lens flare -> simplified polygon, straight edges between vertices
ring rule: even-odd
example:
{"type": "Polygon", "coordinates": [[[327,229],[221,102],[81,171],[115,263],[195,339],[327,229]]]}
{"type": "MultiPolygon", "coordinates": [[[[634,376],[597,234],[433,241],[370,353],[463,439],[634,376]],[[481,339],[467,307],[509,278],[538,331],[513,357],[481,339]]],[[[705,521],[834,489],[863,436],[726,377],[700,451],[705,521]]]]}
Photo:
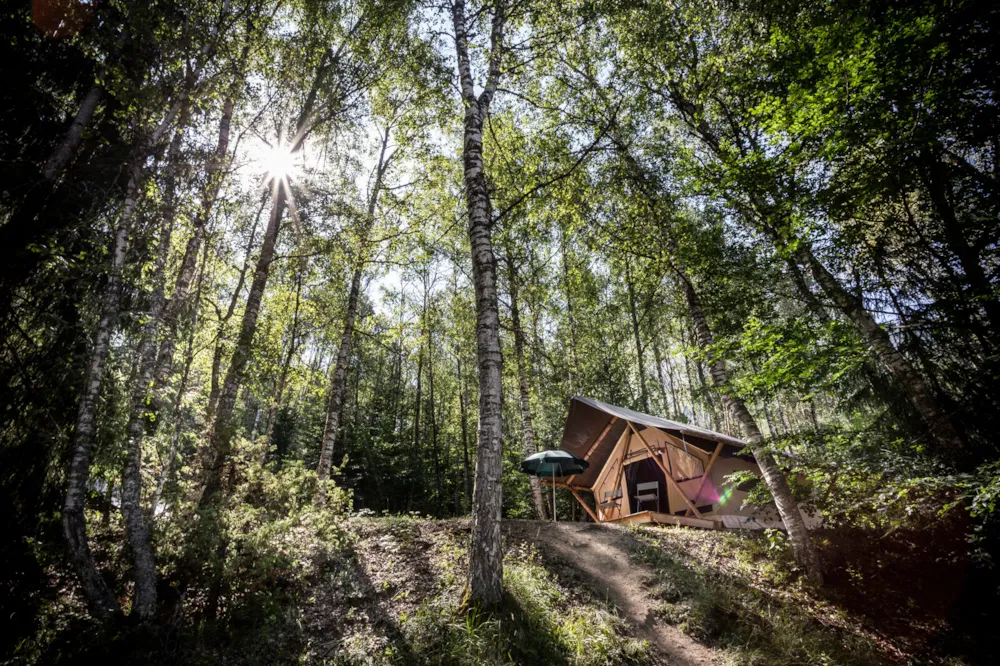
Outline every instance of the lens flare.
{"type": "Polygon", "coordinates": [[[292,175],[296,168],[296,157],[287,146],[278,145],[271,149],[266,156],[265,161],[265,166],[267,170],[267,176],[268,180],[273,179],[286,180],[292,175]]]}

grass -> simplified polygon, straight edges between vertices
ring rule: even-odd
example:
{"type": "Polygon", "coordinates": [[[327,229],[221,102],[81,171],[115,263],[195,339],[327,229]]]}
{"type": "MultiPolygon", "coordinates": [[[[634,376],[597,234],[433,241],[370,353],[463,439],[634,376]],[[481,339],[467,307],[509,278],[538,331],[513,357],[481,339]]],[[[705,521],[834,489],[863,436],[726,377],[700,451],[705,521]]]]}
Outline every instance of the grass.
{"type": "Polygon", "coordinates": [[[873,634],[857,624],[847,614],[803,586],[788,548],[780,540],[772,541],[760,534],[718,533],[672,528],[636,530],[634,558],[654,572],[654,593],[659,602],[658,615],[705,644],[724,650],[729,664],[778,666],[835,664],[873,666],[895,662],[873,634]]]}
{"type": "MultiPolygon", "coordinates": [[[[570,563],[545,560],[533,547],[511,538],[505,543],[504,600],[497,608],[486,610],[463,605],[470,528],[467,520],[435,521],[412,517],[344,518],[333,531],[306,521],[280,533],[281,539],[247,539],[246,552],[236,551],[226,565],[227,587],[218,623],[199,624],[196,600],[188,599],[185,615],[151,636],[123,626],[100,630],[87,616],[78,595],[62,593],[41,616],[36,646],[8,663],[325,664],[341,666],[480,665],[624,666],[655,663],[654,652],[606,602],[588,590],[570,563]]],[[[843,664],[847,666],[878,666],[891,663],[966,664],[979,662],[955,658],[955,649],[930,645],[948,623],[938,611],[945,591],[955,597],[960,565],[948,577],[940,564],[920,583],[918,572],[926,569],[927,553],[914,553],[912,543],[926,543],[926,534],[890,547],[888,540],[839,534],[816,535],[828,572],[829,585],[820,592],[804,586],[785,542],[777,535],[717,532],[677,528],[642,528],[624,532],[632,559],[652,572],[649,587],[659,617],[712,648],[730,665],[843,664]]],[[[72,590],[72,584],[57,577],[58,588],[72,590]]]]}
{"type": "MultiPolygon", "coordinates": [[[[424,549],[435,573],[434,590],[411,611],[401,610],[391,637],[366,630],[346,635],[334,664],[440,664],[445,665],[516,664],[543,664],[577,666],[652,664],[649,646],[629,636],[628,626],[611,608],[582,590],[567,588],[547,569],[533,549],[522,544],[511,545],[505,555],[504,572],[505,596],[500,606],[489,611],[463,605],[463,575],[466,564],[466,535],[460,523],[436,523],[393,519],[391,540],[382,529],[385,525],[367,525],[369,545],[373,538],[397,552],[391,569],[410,567],[412,552],[421,550],[420,539],[430,539],[432,546],[424,549]]],[[[404,605],[410,596],[405,581],[395,581],[382,593],[391,605],[404,605]]],[[[382,570],[387,580],[392,580],[392,574],[382,570]]]]}
{"type": "Polygon", "coordinates": [[[462,665],[495,664],[542,664],[582,666],[595,666],[603,664],[652,664],[650,648],[645,643],[629,637],[627,624],[608,607],[584,592],[563,587],[554,575],[544,567],[533,549],[520,544],[506,554],[504,571],[505,597],[499,608],[486,612],[473,609],[464,613],[457,610],[454,597],[445,596],[427,601],[406,624],[406,630],[425,663],[462,665]]]}

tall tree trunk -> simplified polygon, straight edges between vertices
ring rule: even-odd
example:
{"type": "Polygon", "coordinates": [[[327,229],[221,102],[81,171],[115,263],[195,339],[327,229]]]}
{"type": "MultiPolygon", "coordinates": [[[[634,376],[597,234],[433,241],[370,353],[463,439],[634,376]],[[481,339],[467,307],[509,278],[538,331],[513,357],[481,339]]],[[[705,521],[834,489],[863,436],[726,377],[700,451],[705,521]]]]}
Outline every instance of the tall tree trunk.
{"type": "Polygon", "coordinates": [[[471,471],[468,440],[468,398],[461,361],[461,352],[456,344],[457,374],[458,378],[461,436],[463,455],[463,485],[465,496],[466,508],[471,511],[471,502],[473,494],[473,479],[471,471]]]}
{"type": "MultiPolygon", "coordinates": [[[[149,505],[148,515],[151,522],[155,520],[165,486],[169,479],[178,453],[184,422],[181,411],[183,398],[190,380],[190,376],[195,354],[194,348],[199,310],[195,306],[191,311],[182,373],[170,409],[170,414],[173,421],[173,426],[167,458],[158,475],[156,487],[149,505]]],[[[202,253],[201,268],[199,272],[193,299],[195,305],[200,301],[205,275],[208,254],[206,246],[202,253]]]]}
{"type": "Polygon", "coordinates": [[[117,601],[96,567],[89,545],[86,529],[85,507],[90,471],[90,455],[95,432],[95,411],[100,392],[109,342],[117,317],[122,265],[125,259],[127,237],[138,192],[140,170],[137,163],[133,162],[128,195],[116,231],[111,251],[112,263],[100,305],[100,316],[95,333],[76,418],[72,445],[67,492],[62,511],[63,531],[68,543],[72,562],[91,613],[100,619],[107,620],[121,612],[117,601]]]}
{"type": "Polygon", "coordinates": [[[840,282],[815,256],[807,243],[801,241],[795,254],[797,260],[811,271],[814,279],[831,299],[855,325],[871,348],[900,386],[917,412],[924,420],[934,438],[949,449],[961,461],[967,461],[967,450],[964,439],[926,381],[894,346],[887,331],[878,324],[859,298],[849,292],[840,282]]]}
{"type": "MultiPolygon", "coordinates": [[[[793,498],[785,476],[770,453],[762,446],[763,436],[743,400],[727,391],[729,380],[728,372],[724,359],[716,358],[710,361],[710,371],[714,386],[720,393],[731,415],[740,425],[771,493],[788,534],[796,559],[805,570],[807,578],[815,585],[822,585],[822,575],[818,558],[799,508],[793,498]]],[[[687,275],[678,270],[697,341],[703,351],[710,353],[714,344],[714,340],[701,304],[700,297],[687,275]]]]}
{"type": "Polygon", "coordinates": [[[653,347],[654,359],[656,365],[657,379],[659,390],[661,405],[661,409],[664,413],[669,412],[670,408],[667,392],[667,385],[663,371],[663,359],[659,344],[659,335],[654,335],[651,342],[653,347]]]}
{"type": "Polygon", "coordinates": [[[181,312],[188,306],[190,286],[194,277],[197,260],[208,226],[208,222],[227,172],[227,159],[232,117],[234,112],[234,100],[231,96],[224,101],[222,115],[220,119],[218,137],[199,207],[192,221],[193,231],[187,243],[178,271],[172,296],[165,304],[162,317],[164,333],[157,360],[155,375],[155,390],[158,395],[162,391],[172,367],[177,327],[181,312]]]}
{"type": "Polygon", "coordinates": [[[325,499],[326,483],[330,476],[332,467],[333,453],[339,431],[341,414],[347,382],[347,371],[353,337],[362,273],[360,265],[353,272],[342,334],[332,379],[326,428],[321,448],[317,472],[320,483],[318,487],[317,503],[322,505],[325,499]]]}
{"type": "Polygon", "coordinates": [[[422,383],[424,360],[424,350],[423,331],[421,328],[421,337],[419,345],[417,370],[416,375],[416,386],[414,406],[414,415],[411,452],[411,467],[415,472],[413,479],[409,489],[410,501],[412,502],[416,485],[422,483],[423,467],[421,444],[422,383]]]}
{"type": "Polygon", "coordinates": [[[976,246],[969,241],[952,203],[954,197],[947,169],[938,156],[927,150],[921,154],[921,175],[930,196],[931,201],[943,225],[945,242],[958,259],[975,303],[984,312],[989,323],[988,333],[992,333],[993,342],[1000,334],[1000,302],[997,297],[997,293],[982,264],[981,254],[976,246]]]}
{"type": "Polygon", "coordinates": [[[497,269],[492,240],[492,209],[483,161],[483,125],[499,81],[505,6],[500,1],[495,5],[491,29],[491,53],[487,83],[478,98],[475,92],[468,50],[467,19],[463,0],[454,0],[452,5],[457,59],[463,101],[465,105],[463,155],[463,166],[477,316],[477,352],[479,371],[479,422],[469,570],[469,600],[491,606],[500,602],[503,590],[501,532],[502,490],[502,362],[499,332],[500,327],[497,288],[497,269]]]}
{"type": "MultiPolygon", "coordinates": [[[[669,389],[674,415],[678,415],[682,412],[679,407],[677,386],[679,378],[679,371],[675,371],[673,357],[669,344],[667,350],[668,354],[666,358],[669,384],[669,389]]],[[[668,341],[675,339],[671,321],[671,317],[668,316],[666,324],[667,325],[668,341]]]]}
{"type": "Polygon", "coordinates": [[[635,295],[630,263],[626,261],[626,277],[629,309],[633,332],[634,342],[636,349],[637,366],[640,389],[640,400],[641,406],[644,412],[649,412],[649,406],[646,382],[643,348],[641,339],[638,315],[636,310],[635,295]]]}
{"type": "Polygon", "coordinates": [[[127,243],[145,175],[143,167],[146,157],[153,152],[173,124],[180,107],[176,102],[154,131],[135,150],[129,160],[127,189],[111,251],[111,267],[101,300],[100,315],[87,368],[75,423],[67,492],[63,508],[63,531],[69,545],[72,560],[91,611],[98,617],[105,620],[121,612],[117,602],[98,572],[89,548],[84,510],[89,474],[90,455],[95,432],[95,411],[100,392],[110,338],[117,319],[122,268],[125,260],[127,243]]]}
{"type": "Polygon", "coordinates": [[[150,422],[149,413],[150,385],[154,369],[157,337],[164,304],[163,284],[175,220],[177,180],[184,129],[187,124],[190,105],[186,102],[180,113],[180,120],[167,156],[166,181],[164,185],[164,211],[162,216],[159,243],[151,279],[152,288],[146,321],[137,351],[138,368],[132,388],[131,409],[126,431],[126,460],[122,475],[122,491],[121,508],[133,562],[134,582],[134,596],[132,611],[143,623],[153,619],[156,607],[156,567],[151,538],[151,529],[142,508],[142,444],[146,428],[150,422]]]}
{"type": "Polygon", "coordinates": [[[220,384],[224,351],[223,341],[226,326],[233,315],[239,302],[249,269],[261,216],[272,194],[265,192],[262,198],[247,244],[237,283],[232,293],[226,311],[218,321],[214,342],[214,348],[210,376],[210,385],[208,403],[206,411],[206,421],[213,422],[221,389],[220,384]]]}
{"type": "Polygon", "coordinates": [[[442,472],[439,451],[438,431],[434,384],[434,354],[433,331],[433,321],[427,325],[428,351],[428,413],[431,438],[432,456],[435,469],[435,485],[436,489],[435,514],[440,516],[444,503],[442,491],[442,472]]]}
{"type": "Polygon", "coordinates": [[[357,255],[349,292],[342,335],[331,386],[327,425],[322,444],[317,473],[319,481],[316,500],[319,505],[324,504],[327,482],[331,472],[334,449],[339,429],[349,360],[354,333],[357,311],[365,265],[370,232],[374,224],[379,195],[383,185],[384,176],[389,164],[387,153],[390,131],[388,126],[384,132],[380,153],[376,167],[375,179],[369,199],[366,217],[362,222],[360,231],[357,255]]]}
{"type": "Polygon", "coordinates": [[[98,82],[94,82],[82,100],[78,111],[69,127],[63,140],[51,153],[42,171],[43,177],[48,181],[55,181],[62,173],[74,155],[82,140],[84,131],[90,124],[104,94],[104,87],[98,82]]]}
{"type": "MultiPolygon", "coordinates": [[[[506,258],[511,305],[511,323],[513,328],[519,389],[520,407],[525,456],[530,456],[537,453],[533,428],[530,397],[529,373],[525,356],[524,334],[520,318],[518,277],[515,268],[511,251],[508,249],[506,258]]],[[[529,480],[533,503],[536,515],[539,520],[546,520],[545,502],[538,477],[530,475],[529,480]]]]}
{"type": "Polygon", "coordinates": [[[303,275],[305,271],[305,263],[304,261],[296,275],[296,283],[295,302],[292,321],[289,333],[289,343],[276,380],[275,389],[275,394],[269,406],[266,425],[266,437],[268,441],[265,450],[264,461],[266,462],[270,449],[270,444],[278,412],[281,409],[292,359],[298,349],[298,332],[300,313],[301,294],[303,275]]]}
{"type": "Polygon", "coordinates": [[[565,229],[561,233],[562,277],[562,284],[566,300],[567,310],[567,319],[570,330],[570,350],[571,358],[570,391],[575,393],[578,389],[577,387],[580,376],[577,334],[569,269],[569,256],[570,249],[565,229]]]}
{"type": "Polygon", "coordinates": [[[272,206],[246,304],[237,341],[219,395],[209,436],[209,449],[206,464],[206,476],[204,489],[199,505],[203,507],[211,506],[217,501],[222,490],[224,469],[229,460],[234,432],[233,416],[237,397],[252,350],[252,344],[265,288],[267,283],[281,221],[286,205],[287,183],[276,181],[272,188],[272,206]]]}

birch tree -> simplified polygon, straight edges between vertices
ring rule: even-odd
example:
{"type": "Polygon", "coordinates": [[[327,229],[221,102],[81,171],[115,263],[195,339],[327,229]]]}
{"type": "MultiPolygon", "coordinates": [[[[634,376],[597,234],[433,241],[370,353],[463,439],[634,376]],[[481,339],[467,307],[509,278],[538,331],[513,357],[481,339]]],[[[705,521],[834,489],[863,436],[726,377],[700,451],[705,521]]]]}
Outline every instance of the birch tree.
{"type": "Polygon", "coordinates": [[[472,523],[472,540],[469,571],[469,595],[472,600],[489,605],[498,604],[502,595],[502,557],[500,527],[502,503],[501,418],[502,384],[499,311],[497,293],[497,264],[492,241],[492,209],[483,158],[483,128],[500,80],[507,5],[499,0],[492,7],[489,34],[488,74],[481,92],[476,93],[470,51],[472,19],[467,13],[464,0],[455,0],[451,5],[461,97],[464,108],[463,131],[463,166],[477,316],[477,357],[479,369],[479,421],[472,523]]]}

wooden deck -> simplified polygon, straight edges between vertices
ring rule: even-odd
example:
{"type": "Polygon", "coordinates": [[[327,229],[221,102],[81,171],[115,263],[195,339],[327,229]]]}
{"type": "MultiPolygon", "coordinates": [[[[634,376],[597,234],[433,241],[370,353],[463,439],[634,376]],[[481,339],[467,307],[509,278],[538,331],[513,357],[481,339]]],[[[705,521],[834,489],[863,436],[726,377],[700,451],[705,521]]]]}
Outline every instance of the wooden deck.
{"type": "Polygon", "coordinates": [[[720,520],[713,520],[673,515],[650,511],[641,511],[620,518],[602,521],[608,523],[631,525],[650,523],[665,524],[710,529],[724,529],[720,520]]]}

